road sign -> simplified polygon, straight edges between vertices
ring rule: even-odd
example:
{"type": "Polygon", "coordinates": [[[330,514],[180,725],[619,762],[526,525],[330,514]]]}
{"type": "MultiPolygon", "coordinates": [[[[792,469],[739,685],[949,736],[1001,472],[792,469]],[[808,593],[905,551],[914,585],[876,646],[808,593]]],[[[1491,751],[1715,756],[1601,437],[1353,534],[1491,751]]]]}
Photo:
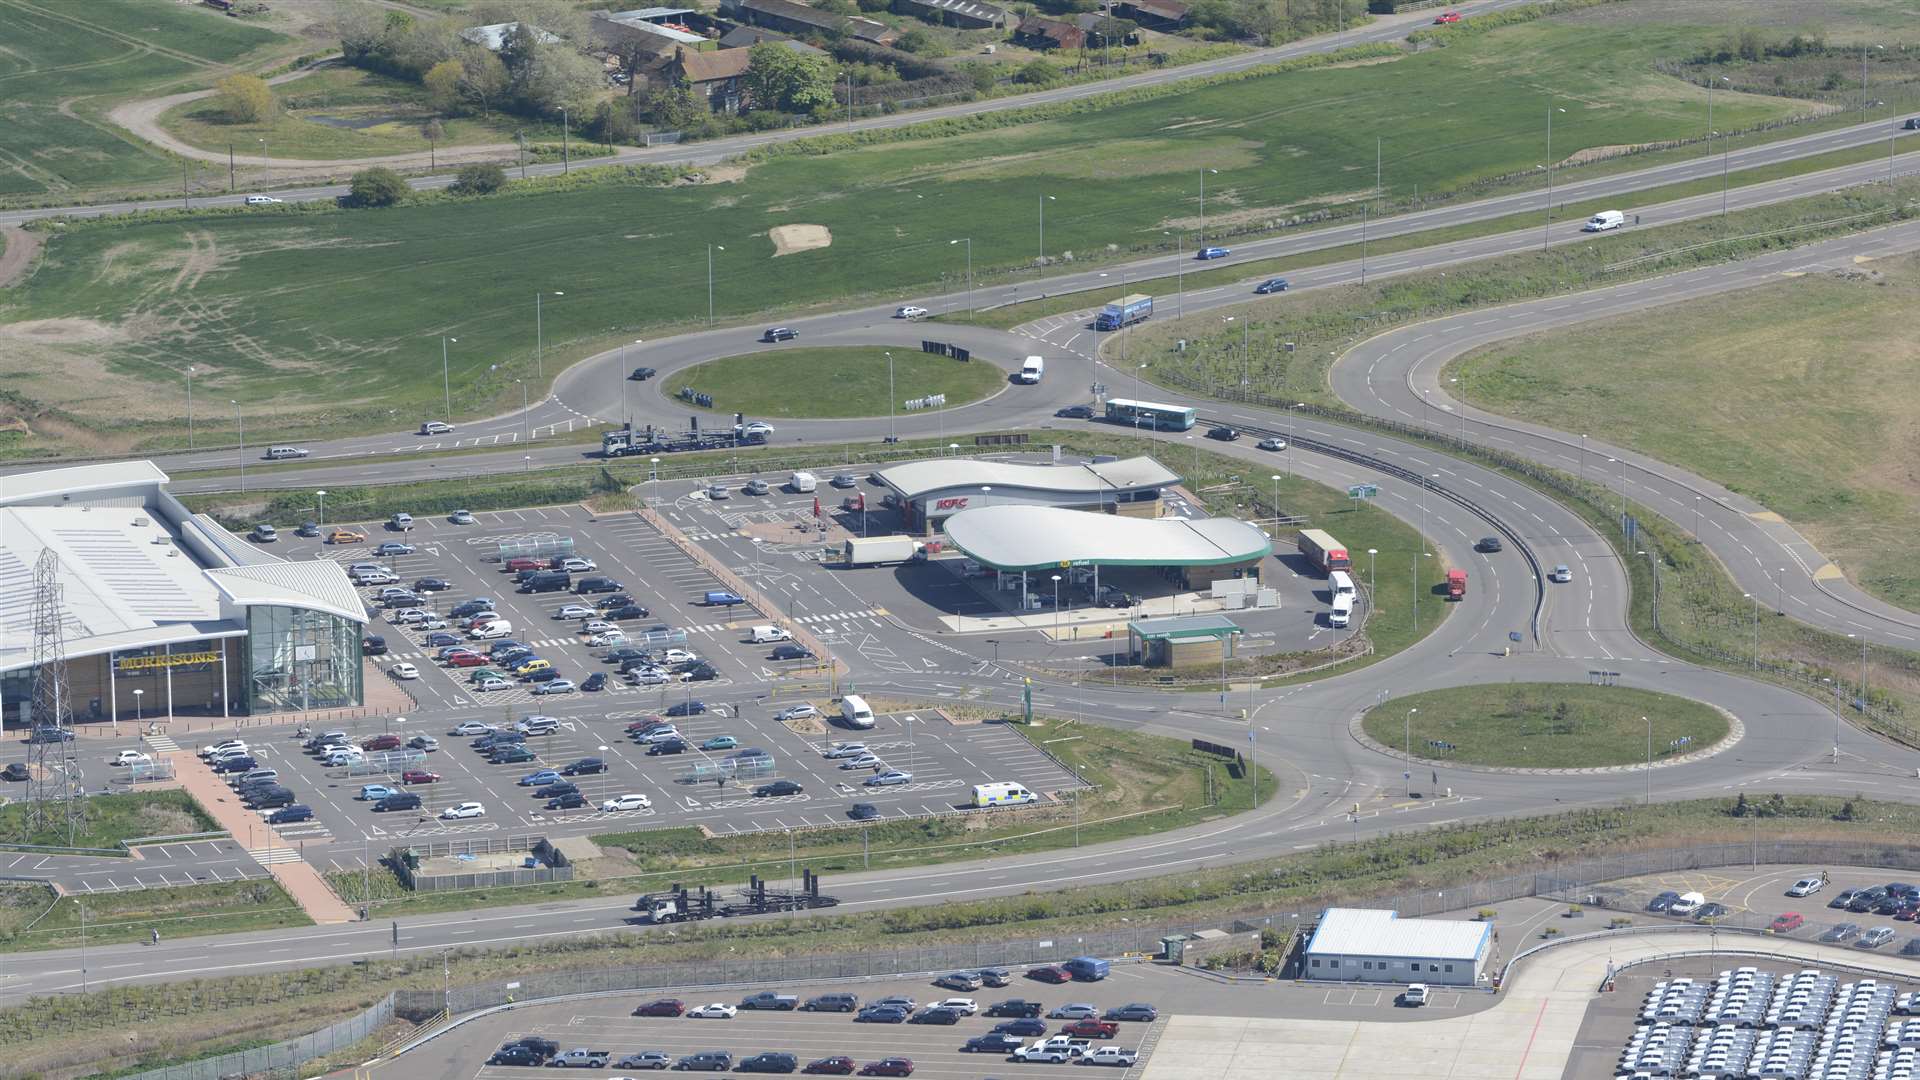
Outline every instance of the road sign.
{"type": "Polygon", "coordinates": [[[1379,490],[1377,484],[1368,483],[1348,486],[1348,497],[1352,499],[1374,498],[1378,496],[1379,490]]]}

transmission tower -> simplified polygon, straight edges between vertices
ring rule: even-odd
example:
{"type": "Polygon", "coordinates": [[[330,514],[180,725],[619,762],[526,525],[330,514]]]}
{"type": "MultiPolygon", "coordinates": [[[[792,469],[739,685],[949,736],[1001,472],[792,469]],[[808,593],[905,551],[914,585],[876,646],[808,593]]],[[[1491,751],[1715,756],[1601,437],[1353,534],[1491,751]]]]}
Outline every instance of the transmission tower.
{"type": "Polygon", "coordinates": [[[68,684],[58,555],[45,549],[35,562],[32,618],[33,638],[33,689],[29,754],[29,798],[24,832],[29,835],[64,824],[72,845],[84,819],[84,806],[75,782],[76,768],[68,684]],[[50,740],[40,733],[56,730],[59,734],[50,740]]]}

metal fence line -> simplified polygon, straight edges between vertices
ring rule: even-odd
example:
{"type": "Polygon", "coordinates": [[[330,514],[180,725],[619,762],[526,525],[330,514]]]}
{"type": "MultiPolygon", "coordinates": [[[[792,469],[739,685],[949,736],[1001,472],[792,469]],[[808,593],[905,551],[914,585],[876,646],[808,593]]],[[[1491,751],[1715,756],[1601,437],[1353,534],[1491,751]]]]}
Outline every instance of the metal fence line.
{"type": "Polygon", "coordinates": [[[395,993],[389,993],[368,1009],[312,1033],[266,1046],[158,1068],[130,1075],[124,1080],[224,1080],[229,1077],[285,1071],[291,1074],[302,1064],[352,1046],[372,1036],[395,1017],[395,993]]]}

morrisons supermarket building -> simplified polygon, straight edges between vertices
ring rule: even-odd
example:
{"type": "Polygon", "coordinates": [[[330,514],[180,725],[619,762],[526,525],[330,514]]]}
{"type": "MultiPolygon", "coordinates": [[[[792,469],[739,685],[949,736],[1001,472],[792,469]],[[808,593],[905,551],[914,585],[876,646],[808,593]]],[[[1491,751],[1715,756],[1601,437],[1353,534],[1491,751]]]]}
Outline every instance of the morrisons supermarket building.
{"type": "Polygon", "coordinates": [[[286,561],[236,537],[204,515],[193,514],[165,490],[167,476],[149,461],[84,466],[0,477],[0,720],[8,728],[45,719],[34,717],[36,566],[50,552],[59,593],[57,609],[67,662],[67,697],[74,722],[172,714],[225,716],[359,705],[363,699],[361,632],[368,615],[341,566],[328,560],[286,561]]]}
{"type": "Polygon", "coordinates": [[[873,476],[889,490],[888,504],[899,509],[905,530],[926,535],[938,530],[946,519],[969,509],[1015,505],[1101,511],[1133,517],[1159,517],[1163,490],[1179,482],[1179,476],[1152,458],[1143,456],[1073,465],[1030,464],[956,458],[938,458],[895,465],[877,471],[873,476]]]}

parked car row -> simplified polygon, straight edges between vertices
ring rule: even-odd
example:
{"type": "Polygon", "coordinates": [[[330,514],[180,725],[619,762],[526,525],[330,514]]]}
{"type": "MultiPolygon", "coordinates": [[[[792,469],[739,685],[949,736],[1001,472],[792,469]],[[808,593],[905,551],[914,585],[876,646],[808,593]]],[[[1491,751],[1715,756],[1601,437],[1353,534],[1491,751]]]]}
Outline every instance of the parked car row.
{"type": "MultiPolygon", "coordinates": [[[[277,770],[259,765],[245,741],[235,738],[203,748],[197,753],[217,771],[223,774],[243,805],[250,809],[263,812],[267,823],[272,825],[289,824],[311,820],[314,815],[310,807],[296,802],[294,792],[284,785],[277,770]]],[[[122,751],[115,762],[122,764],[135,764],[134,755],[146,756],[137,751],[122,751]]]]}

